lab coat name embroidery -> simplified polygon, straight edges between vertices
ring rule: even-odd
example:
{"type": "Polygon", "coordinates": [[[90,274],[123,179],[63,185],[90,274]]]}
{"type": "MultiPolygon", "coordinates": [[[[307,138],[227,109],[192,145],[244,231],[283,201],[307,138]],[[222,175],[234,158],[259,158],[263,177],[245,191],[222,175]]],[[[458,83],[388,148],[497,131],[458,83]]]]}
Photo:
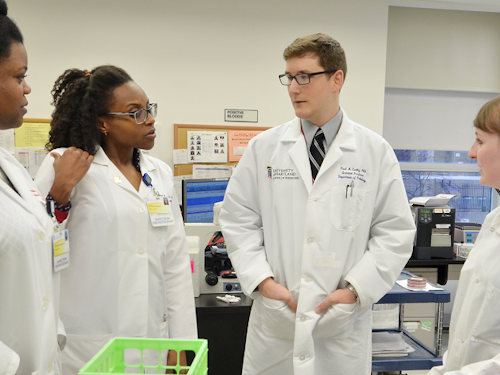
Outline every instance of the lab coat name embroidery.
{"type": "Polygon", "coordinates": [[[349,167],[340,167],[341,172],[338,176],[339,179],[350,179],[350,180],[354,179],[359,180],[363,182],[366,182],[366,175],[367,171],[365,169],[349,167]]]}
{"type": "Polygon", "coordinates": [[[274,167],[268,165],[267,168],[267,172],[268,178],[275,180],[285,179],[286,180],[292,180],[299,179],[297,172],[294,169],[290,168],[281,169],[279,168],[272,168],[274,167]]]}

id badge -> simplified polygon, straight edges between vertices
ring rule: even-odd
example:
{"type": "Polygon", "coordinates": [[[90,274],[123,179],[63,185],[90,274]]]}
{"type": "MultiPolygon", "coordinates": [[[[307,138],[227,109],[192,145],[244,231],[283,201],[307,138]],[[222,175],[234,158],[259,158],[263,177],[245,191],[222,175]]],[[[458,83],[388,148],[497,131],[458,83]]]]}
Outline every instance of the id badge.
{"type": "Polygon", "coordinates": [[[166,226],[173,225],[175,222],[172,211],[171,211],[169,198],[165,196],[156,196],[152,198],[148,198],[147,202],[148,208],[149,213],[153,227],[166,226]]]}
{"type": "Polygon", "coordinates": [[[69,243],[69,234],[67,229],[63,231],[59,231],[54,233],[53,238],[53,245],[54,271],[57,272],[69,266],[69,250],[70,252],[69,243]]]}

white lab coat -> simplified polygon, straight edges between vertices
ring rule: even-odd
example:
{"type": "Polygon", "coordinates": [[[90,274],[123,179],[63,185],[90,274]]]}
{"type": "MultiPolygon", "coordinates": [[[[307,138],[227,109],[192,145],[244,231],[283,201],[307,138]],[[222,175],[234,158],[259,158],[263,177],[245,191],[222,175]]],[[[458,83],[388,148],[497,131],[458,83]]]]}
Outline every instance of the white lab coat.
{"type": "Polygon", "coordinates": [[[443,366],[432,369],[429,375],[445,374],[450,375],[469,375],[476,374],[487,375],[500,374],[500,211],[500,206],[487,216],[475,244],[474,248],[470,253],[461,271],[457,292],[453,308],[450,326],[450,338],[447,351],[443,358],[443,366]]]}
{"type": "Polygon", "coordinates": [[[44,202],[35,185],[23,166],[4,150],[0,148],[0,165],[20,195],[0,180],[0,364],[0,375],[30,375],[37,370],[39,375],[60,373],[59,350],[57,341],[59,292],[59,274],[54,273],[52,267],[52,243],[53,223],[46,211],[44,202]]]}
{"type": "Polygon", "coordinates": [[[371,305],[376,302],[391,288],[411,254],[414,228],[397,160],[389,144],[373,132],[353,122],[344,114],[342,125],[327,154],[313,186],[306,144],[298,118],[260,134],[251,141],[229,183],[220,215],[220,223],[231,260],[245,293],[255,298],[249,323],[243,373],[264,375],[279,374],[311,375],[328,374],[369,374],[371,370],[371,305]],[[289,290],[298,303],[296,315],[284,302],[271,300],[253,292],[264,279],[271,276],[289,290]],[[359,294],[359,304],[333,306],[320,316],[313,311],[331,292],[344,287],[350,282],[359,294]],[[354,189],[345,190],[354,179],[354,189]]]}
{"type": "MultiPolygon", "coordinates": [[[[73,189],[70,200],[72,205],[66,226],[69,231],[70,245],[70,267],[61,272],[61,318],[65,325],[67,333],[67,345],[63,354],[63,375],[77,374],[78,370],[113,337],[137,337],[197,339],[197,332],[193,290],[186,239],[178,203],[174,191],[172,171],[166,164],[155,158],[141,154],[141,171],[150,175],[153,185],[159,193],[169,198],[175,219],[175,226],[152,227],[145,198],[154,196],[153,190],[142,182],[138,193],[127,179],[109,159],[100,147],[87,174],[73,189]]],[[[54,178],[53,157],[49,155],[44,161],[35,180],[41,192],[46,193],[54,178]]],[[[65,149],[56,149],[61,155],[65,149]]]]}

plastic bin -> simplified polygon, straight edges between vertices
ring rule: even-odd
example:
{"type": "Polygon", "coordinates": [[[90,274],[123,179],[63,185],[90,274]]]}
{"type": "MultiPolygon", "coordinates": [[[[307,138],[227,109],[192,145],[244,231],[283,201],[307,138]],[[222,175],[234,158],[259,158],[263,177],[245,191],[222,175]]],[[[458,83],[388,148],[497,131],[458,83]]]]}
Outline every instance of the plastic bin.
{"type": "Polygon", "coordinates": [[[208,372],[208,349],[207,340],[199,339],[195,340],[158,339],[136,338],[113,338],[80,370],[79,375],[91,375],[98,374],[102,375],[111,374],[127,374],[131,373],[140,374],[164,374],[167,369],[175,370],[174,373],[179,374],[181,370],[188,370],[187,374],[192,375],[206,375],[208,372]],[[191,351],[195,353],[194,359],[190,366],[180,366],[179,361],[179,351],[191,351]],[[161,364],[160,358],[165,357],[169,350],[173,350],[177,352],[177,365],[173,366],[165,366],[161,364]],[[144,363],[143,359],[145,355],[150,358],[144,363]]]}

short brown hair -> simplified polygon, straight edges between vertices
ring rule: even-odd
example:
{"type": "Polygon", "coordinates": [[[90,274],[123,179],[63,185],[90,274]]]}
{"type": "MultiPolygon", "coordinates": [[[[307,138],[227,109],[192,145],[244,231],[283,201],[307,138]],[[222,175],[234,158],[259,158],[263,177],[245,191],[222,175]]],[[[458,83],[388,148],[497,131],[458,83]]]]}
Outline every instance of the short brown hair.
{"type": "Polygon", "coordinates": [[[488,102],[481,108],[474,121],[474,126],[477,128],[489,133],[495,133],[500,135],[500,96],[493,99],[488,102]]]}
{"type": "Polygon", "coordinates": [[[327,35],[322,33],[318,33],[312,35],[304,36],[297,39],[284,50],[283,55],[284,59],[287,60],[293,57],[301,57],[305,55],[310,54],[317,56],[319,60],[319,64],[326,70],[342,70],[344,74],[344,81],[347,73],[347,66],[345,53],[339,42],[327,35]]]}

